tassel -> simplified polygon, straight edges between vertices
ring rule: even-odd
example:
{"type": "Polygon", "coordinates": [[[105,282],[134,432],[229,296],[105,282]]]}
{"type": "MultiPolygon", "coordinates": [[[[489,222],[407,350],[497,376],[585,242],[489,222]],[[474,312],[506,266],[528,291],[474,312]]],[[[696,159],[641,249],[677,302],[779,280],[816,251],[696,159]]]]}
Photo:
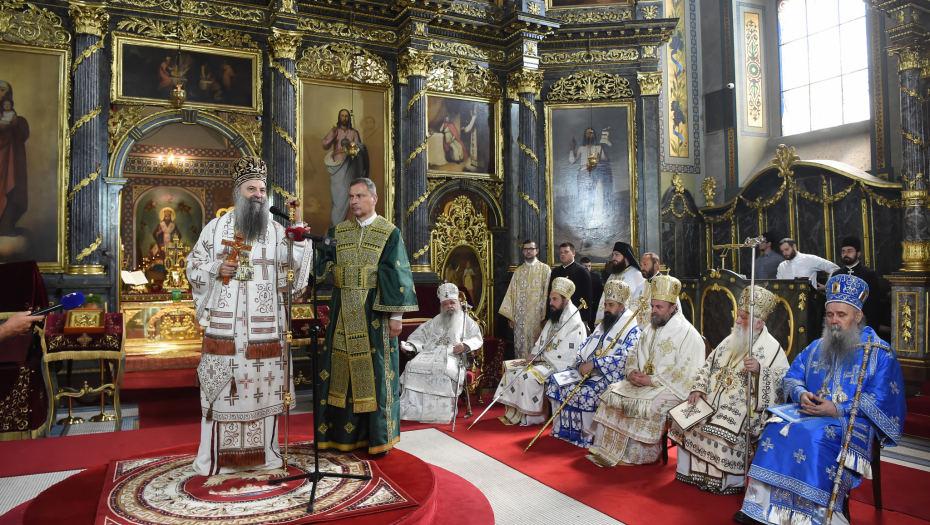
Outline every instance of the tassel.
{"type": "Polygon", "coordinates": [[[236,382],[234,377],[231,381],[230,392],[230,396],[234,397],[237,396],[237,387],[236,382]]]}
{"type": "Polygon", "coordinates": [[[261,359],[281,357],[281,346],[279,341],[276,340],[271,342],[255,343],[249,343],[246,352],[246,359],[261,359]]]}
{"type": "Polygon", "coordinates": [[[212,421],[213,417],[213,403],[211,403],[206,416],[206,420],[208,421],[212,421]]]}
{"type": "Polygon", "coordinates": [[[265,462],[265,456],[263,447],[244,450],[220,451],[218,457],[218,462],[220,467],[245,467],[261,465],[265,462]]]}
{"type": "Polygon", "coordinates": [[[224,339],[208,336],[204,338],[202,349],[202,352],[207,354],[231,356],[235,355],[235,343],[233,338],[224,339]]]}
{"type": "Polygon", "coordinates": [[[788,436],[789,429],[791,425],[790,421],[789,423],[782,428],[779,433],[783,436],[786,437],[788,436]]]}

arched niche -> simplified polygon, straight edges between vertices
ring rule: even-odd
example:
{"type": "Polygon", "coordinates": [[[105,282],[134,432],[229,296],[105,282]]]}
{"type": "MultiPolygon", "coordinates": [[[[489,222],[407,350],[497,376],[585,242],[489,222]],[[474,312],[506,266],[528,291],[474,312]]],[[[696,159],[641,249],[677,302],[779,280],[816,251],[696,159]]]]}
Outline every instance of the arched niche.
{"type": "MultiPolygon", "coordinates": [[[[487,210],[488,227],[493,231],[497,231],[503,228],[503,213],[500,202],[503,195],[497,195],[494,191],[502,191],[504,183],[498,182],[460,178],[443,181],[431,189],[425,203],[429,212],[430,224],[434,224],[437,216],[445,211],[437,209],[440,204],[450,200],[449,194],[460,192],[471,193],[483,202],[487,210]]],[[[433,186],[433,180],[430,180],[430,185],[433,186]]]]}

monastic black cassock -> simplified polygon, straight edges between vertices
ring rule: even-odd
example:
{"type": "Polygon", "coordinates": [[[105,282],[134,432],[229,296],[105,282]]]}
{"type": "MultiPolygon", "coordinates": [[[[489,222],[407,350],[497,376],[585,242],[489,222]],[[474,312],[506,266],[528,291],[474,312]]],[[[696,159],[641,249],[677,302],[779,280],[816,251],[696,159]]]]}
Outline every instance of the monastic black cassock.
{"type": "Polygon", "coordinates": [[[601,297],[603,293],[603,284],[601,280],[601,276],[599,272],[590,271],[589,274],[592,286],[592,303],[589,303],[592,310],[596,312],[601,297]]]}
{"type": "Polygon", "coordinates": [[[864,265],[861,260],[854,267],[850,268],[844,265],[832,273],[830,277],[842,274],[851,274],[865,281],[869,288],[869,294],[863,304],[862,311],[867,320],[867,325],[877,331],[881,323],[880,300],[880,286],[878,274],[872,269],[864,265]]]}
{"type": "Polygon", "coordinates": [[[566,267],[561,265],[557,266],[552,270],[547,294],[551,292],[552,282],[558,277],[563,277],[568,279],[574,283],[576,288],[572,298],[573,304],[581,310],[578,315],[586,325],[590,327],[593,319],[593,312],[596,308],[597,304],[593,302],[592,282],[592,277],[589,271],[578,263],[574,261],[566,267]],[[581,305],[582,298],[587,306],[587,308],[582,309],[581,305]]]}

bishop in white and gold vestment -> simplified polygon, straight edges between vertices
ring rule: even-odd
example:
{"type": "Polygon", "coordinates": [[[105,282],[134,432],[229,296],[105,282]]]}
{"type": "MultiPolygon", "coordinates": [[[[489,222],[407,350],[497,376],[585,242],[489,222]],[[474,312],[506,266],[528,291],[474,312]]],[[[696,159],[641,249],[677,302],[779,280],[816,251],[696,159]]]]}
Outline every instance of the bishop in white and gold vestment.
{"type": "MultiPolygon", "coordinates": [[[[642,275],[640,266],[632,247],[628,244],[624,242],[616,242],[611,257],[610,262],[617,268],[624,264],[627,265],[621,270],[611,274],[607,282],[621,280],[627,283],[634,294],[641,284],[645,282],[645,278],[642,275]]],[[[603,318],[604,306],[605,299],[602,294],[595,317],[595,324],[600,323],[603,318]]],[[[631,307],[636,308],[631,302],[631,307]]]]}
{"type": "Polygon", "coordinates": [[[265,192],[266,168],[262,159],[247,156],[236,162],[234,176],[236,209],[208,223],[188,257],[186,269],[199,322],[205,329],[201,361],[199,368],[202,418],[200,447],[193,468],[200,475],[226,474],[239,469],[277,469],[283,464],[279,451],[277,418],[285,409],[285,400],[290,397],[290,407],[295,408],[296,398],[289,396],[288,379],[291,363],[284,351],[286,292],[288,269],[296,273],[294,296],[303,294],[309,279],[311,248],[308,241],[294,243],[293,260],[289,264],[285,228],[270,219],[268,197],[265,192]],[[237,233],[248,248],[239,252],[239,263],[234,275],[224,284],[221,269],[229,251],[237,249],[237,233]]]}
{"type": "Polygon", "coordinates": [[[415,358],[408,362],[400,379],[402,390],[400,401],[401,419],[417,421],[424,423],[450,423],[453,417],[457,400],[464,386],[466,369],[465,363],[466,353],[479,350],[484,342],[479,326],[465,311],[459,301],[459,289],[454,283],[444,283],[438,287],[438,295],[441,302],[441,314],[419,326],[401,346],[404,350],[418,352],[415,358]]]}
{"type": "Polygon", "coordinates": [[[594,418],[598,425],[594,442],[587,457],[600,466],[647,464],[657,460],[660,452],[660,440],[664,432],[666,416],[669,410],[687,398],[692,389],[692,379],[704,360],[705,345],[701,336],[679,311],[675,303],[681,289],[681,283],[673,277],[660,274],[652,280],[652,322],[643,332],[627,361],[625,379],[613,385],[602,394],[602,399],[594,418]]]}
{"type": "Polygon", "coordinates": [[[577,351],[585,340],[587,331],[576,306],[572,305],[571,298],[575,290],[575,284],[565,278],[555,278],[552,283],[552,290],[549,296],[549,319],[544,327],[540,336],[527,359],[543,350],[532,366],[519,375],[517,374],[527,366],[524,358],[504,362],[504,377],[495,394],[507,408],[505,414],[499,419],[507,425],[519,424],[524,425],[541,424],[545,422],[545,386],[547,378],[554,372],[565,369],[574,362],[577,351]]]}
{"type": "Polygon", "coordinates": [[[514,356],[518,359],[524,359],[541,332],[541,321],[545,319],[547,308],[547,292],[552,267],[536,259],[535,242],[524,242],[524,254],[525,262],[515,270],[499,311],[500,314],[512,322],[514,333],[514,356]],[[533,245],[531,253],[527,245],[533,245]],[[533,257],[527,257],[528,252],[533,257]]]}
{"type": "Polygon", "coordinates": [[[668,436],[679,445],[677,464],[677,479],[706,491],[718,494],[734,494],[742,491],[746,469],[746,423],[754,443],[763,430],[763,415],[766,409],[784,402],[782,380],[790,365],[784,351],[765,326],[765,320],[777,306],[779,299],[771,292],[756,285],[753,310],[754,318],[751,323],[755,338],[750,356],[748,351],[750,338],[750,287],[745,287],[738,301],[738,316],[732,334],[723,340],[705,361],[703,366],[696,375],[688,403],[693,407],[700,397],[707,401],[713,411],[703,416],[703,420],[688,430],[684,430],[673,420],[668,436]],[[753,410],[751,416],[747,418],[746,387],[747,364],[753,375],[753,410]]]}

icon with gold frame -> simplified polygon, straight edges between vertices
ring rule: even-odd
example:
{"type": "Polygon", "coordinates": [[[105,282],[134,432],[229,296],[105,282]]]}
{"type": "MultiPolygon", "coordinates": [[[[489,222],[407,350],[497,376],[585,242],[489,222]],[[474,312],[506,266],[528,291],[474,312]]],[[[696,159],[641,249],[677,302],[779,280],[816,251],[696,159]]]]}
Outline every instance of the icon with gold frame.
{"type": "Polygon", "coordinates": [[[104,322],[104,310],[93,308],[77,308],[67,312],[66,324],[63,331],[67,334],[80,333],[101,333],[105,331],[104,322]]]}

